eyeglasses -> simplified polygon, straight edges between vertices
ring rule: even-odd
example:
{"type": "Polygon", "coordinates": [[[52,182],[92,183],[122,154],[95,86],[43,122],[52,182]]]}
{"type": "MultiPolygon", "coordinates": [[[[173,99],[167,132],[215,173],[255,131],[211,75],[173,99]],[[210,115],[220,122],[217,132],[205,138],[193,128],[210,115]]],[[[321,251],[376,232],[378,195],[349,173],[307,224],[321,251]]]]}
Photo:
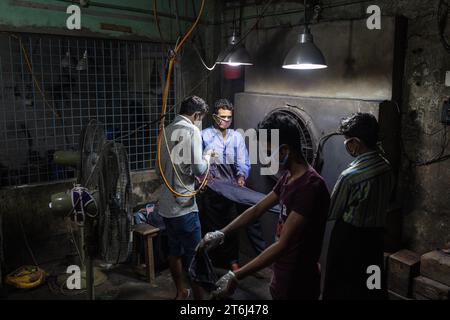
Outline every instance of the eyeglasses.
{"type": "Polygon", "coordinates": [[[216,119],[226,121],[231,121],[233,117],[231,116],[219,116],[215,114],[213,115],[216,119]]]}

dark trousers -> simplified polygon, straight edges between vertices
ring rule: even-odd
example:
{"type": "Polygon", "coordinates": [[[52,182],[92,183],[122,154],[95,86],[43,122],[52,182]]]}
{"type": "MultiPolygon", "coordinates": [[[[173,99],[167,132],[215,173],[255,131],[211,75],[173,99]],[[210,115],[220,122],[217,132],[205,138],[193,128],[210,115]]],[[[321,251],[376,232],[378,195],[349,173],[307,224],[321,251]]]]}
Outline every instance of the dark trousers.
{"type": "MultiPolygon", "coordinates": [[[[198,198],[198,203],[200,214],[200,218],[202,234],[203,236],[208,232],[219,230],[227,225],[236,218],[237,212],[235,203],[217,193],[208,187],[198,198]]],[[[216,266],[225,268],[229,268],[231,263],[237,263],[239,256],[239,242],[238,233],[234,233],[230,235],[227,235],[223,244],[208,252],[212,262],[216,266]]]]}
{"type": "MultiPolygon", "coordinates": [[[[266,242],[263,237],[261,224],[259,220],[256,220],[255,222],[250,225],[246,227],[246,233],[251,245],[255,251],[258,256],[262,251],[264,251],[265,250],[267,246],[266,242]]],[[[242,204],[237,204],[237,210],[238,214],[242,214],[245,210],[249,208],[249,206],[241,205],[242,204]]]]}
{"type": "Polygon", "coordinates": [[[385,287],[383,260],[383,228],[362,228],[356,227],[341,220],[337,220],[330,239],[327,257],[326,271],[323,293],[323,300],[378,300],[387,298],[387,291],[385,287]],[[370,290],[367,285],[367,280],[373,273],[367,273],[367,268],[372,265],[378,266],[381,271],[381,289],[374,289],[370,290]]]}

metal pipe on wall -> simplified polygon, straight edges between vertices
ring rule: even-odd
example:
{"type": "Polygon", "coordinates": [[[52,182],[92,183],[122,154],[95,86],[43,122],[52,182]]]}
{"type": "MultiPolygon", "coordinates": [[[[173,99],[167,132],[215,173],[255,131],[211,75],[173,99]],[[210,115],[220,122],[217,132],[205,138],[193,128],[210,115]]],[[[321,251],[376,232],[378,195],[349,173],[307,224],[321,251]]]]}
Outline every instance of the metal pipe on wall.
{"type": "MultiPolygon", "coordinates": [[[[373,0],[359,0],[355,1],[343,1],[338,3],[334,3],[326,4],[321,6],[321,9],[328,9],[353,5],[370,2],[373,2],[373,0]]],[[[296,10],[291,10],[277,11],[273,13],[269,13],[264,15],[264,17],[269,17],[285,15],[294,14],[299,14],[304,12],[304,9],[294,9],[296,10]]],[[[259,18],[259,15],[255,14],[257,15],[251,15],[242,17],[242,21],[255,19],[259,18]]],[[[230,23],[234,22],[231,20],[224,20],[224,21],[213,23],[214,24],[222,24],[230,23]]],[[[233,9],[238,8],[241,6],[235,6],[233,7],[225,7],[225,10],[235,10],[233,9]]],[[[275,5],[278,3],[272,3],[275,5]]]]}
{"type": "MultiPolygon", "coordinates": [[[[154,12],[150,9],[143,9],[126,6],[108,4],[96,1],[89,1],[89,5],[92,6],[102,8],[118,10],[146,14],[153,16],[154,12]]],[[[158,16],[173,19],[177,19],[176,15],[168,13],[160,12],[158,12],[158,16]]],[[[185,21],[191,22],[195,21],[195,18],[188,17],[186,16],[179,16],[178,19],[185,21]]],[[[67,3],[74,4],[72,0],[55,0],[57,1],[67,3]]],[[[211,24],[207,21],[203,21],[203,24],[211,24]]]]}

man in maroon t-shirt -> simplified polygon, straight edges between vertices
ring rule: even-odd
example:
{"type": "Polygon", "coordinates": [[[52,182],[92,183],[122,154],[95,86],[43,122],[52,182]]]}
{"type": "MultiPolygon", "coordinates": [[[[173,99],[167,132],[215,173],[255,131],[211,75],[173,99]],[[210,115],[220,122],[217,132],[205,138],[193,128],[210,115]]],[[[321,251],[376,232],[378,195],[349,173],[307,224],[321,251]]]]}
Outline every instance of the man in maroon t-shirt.
{"type": "MultiPolygon", "coordinates": [[[[247,276],[273,264],[273,276],[270,288],[273,299],[318,299],[320,292],[320,273],[318,264],[329,206],[330,195],[323,179],[307,162],[301,153],[300,132],[294,119],[285,113],[281,112],[275,112],[259,125],[259,129],[278,130],[280,150],[272,150],[279,155],[279,167],[284,172],[273,190],[257,204],[249,209],[221,230],[207,233],[198,247],[207,250],[222,243],[226,235],[248,225],[257,219],[269,209],[278,203],[282,206],[277,229],[277,241],[251,261],[235,272],[230,271],[219,280],[214,294],[220,297],[226,297],[233,293],[239,281],[247,276]]],[[[268,152],[272,153],[270,140],[268,146],[268,152]]],[[[271,138],[271,131],[266,135],[271,138]]]]}

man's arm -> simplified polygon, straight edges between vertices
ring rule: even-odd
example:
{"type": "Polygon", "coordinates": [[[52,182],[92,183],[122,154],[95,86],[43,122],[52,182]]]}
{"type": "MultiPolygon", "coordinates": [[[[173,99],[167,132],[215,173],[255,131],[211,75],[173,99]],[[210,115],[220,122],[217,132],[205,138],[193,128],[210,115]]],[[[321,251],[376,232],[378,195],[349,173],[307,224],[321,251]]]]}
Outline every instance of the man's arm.
{"type": "Polygon", "coordinates": [[[271,208],[278,203],[279,199],[276,193],[272,191],[267,195],[259,202],[255,205],[248,209],[229,224],[221,230],[217,230],[212,232],[208,232],[203,238],[199,244],[197,249],[204,250],[208,250],[215,247],[223,243],[225,235],[233,232],[242,227],[244,227],[250,224],[261,216],[265,212],[271,208]]]}
{"type": "Polygon", "coordinates": [[[221,230],[225,235],[226,235],[235,231],[250,224],[256,220],[263,214],[278,203],[279,199],[277,195],[272,191],[267,195],[259,202],[255,205],[249,208],[221,230]]]}
{"type": "Polygon", "coordinates": [[[331,198],[328,220],[331,221],[341,218],[347,205],[347,200],[349,196],[350,189],[346,180],[346,176],[341,175],[335,185],[332,193],[331,198]]]}
{"type": "Polygon", "coordinates": [[[203,156],[202,137],[199,129],[194,128],[191,135],[191,157],[192,163],[191,163],[193,174],[196,176],[200,176],[207,172],[206,171],[208,166],[208,162],[203,156]]]}
{"type": "Polygon", "coordinates": [[[235,272],[236,279],[239,280],[260,270],[273,264],[288,247],[293,242],[297,241],[303,232],[306,223],[306,218],[302,215],[294,211],[292,211],[289,215],[283,227],[279,240],[270,246],[250,262],[235,272]]]}
{"type": "Polygon", "coordinates": [[[248,152],[247,148],[245,144],[245,141],[241,134],[237,133],[236,138],[237,136],[237,158],[236,156],[237,161],[236,165],[237,171],[237,177],[241,176],[245,179],[247,179],[249,174],[250,169],[250,165],[248,152]]]}

